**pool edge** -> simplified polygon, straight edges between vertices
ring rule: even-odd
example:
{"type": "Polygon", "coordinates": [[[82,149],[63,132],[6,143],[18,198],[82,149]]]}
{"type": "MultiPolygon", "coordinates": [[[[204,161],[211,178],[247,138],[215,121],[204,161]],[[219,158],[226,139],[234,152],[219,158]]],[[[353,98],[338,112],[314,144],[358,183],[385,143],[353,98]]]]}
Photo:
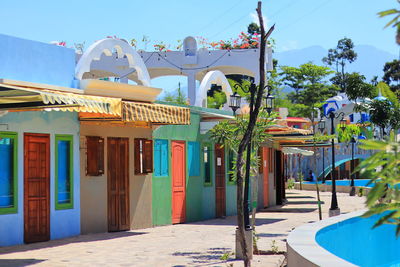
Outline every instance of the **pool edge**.
{"type": "Polygon", "coordinates": [[[345,220],[362,215],[367,210],[365,209],[325,219],[314,223],[310,223],[297,227],[289,233],[286,244],[287,246],[287,255],[288,267],[305,267],[322,266],[333,267],[342,266],[344,267],[357,266],[333,254],[322,247],[316,242],[316,235],[318,231],[326,227],[345,220]]]}

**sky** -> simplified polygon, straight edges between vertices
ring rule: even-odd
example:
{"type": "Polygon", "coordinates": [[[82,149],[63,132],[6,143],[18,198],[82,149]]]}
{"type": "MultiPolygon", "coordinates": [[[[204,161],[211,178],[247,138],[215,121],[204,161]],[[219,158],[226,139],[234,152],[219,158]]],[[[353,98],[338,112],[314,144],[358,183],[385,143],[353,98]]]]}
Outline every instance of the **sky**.
{"type": "MultiPolygon", "coordinates": [[[[237,37],[241,31],[246,31],[248,24],[257,19],[255,11],[257,0],[151,0],[144,1],[134,0],[84,0],[55,1],[51,0],[0,0],[0,8],[2,12],[0,27],[0,33],[43,42],[66,41],[68,46],[84,42],[86,47],[95,41],[112,35],[129,40],[135,38],[138,42],[138,48],[145,48],[142,38],[146,36],[153,42],[163,42],[171,45],[171,49],[181,40],[188,36],[201,36],[210,41],[226,40],[237,37]]],[[[396,0],[263,0],[263,14],[268,26],[276,25],[275,30],[271,36],[276,42],[276,51],[284,51],[318,45],[327,49],[335,47],[338,40],[344,37],[350,37],[356,45],[370,45],[396,55],[399,53],[399,46],[395,44],[395,32],[393,28],[383,29],[389,18],[378,18],[377,12],[392,8],[400,8],[396,0]]],[[[162,77],[154,81],[156,85],[165,83],[162,77]]],[[[147,50],[153,50],[152,46],[148,43],[147,50]]]]}

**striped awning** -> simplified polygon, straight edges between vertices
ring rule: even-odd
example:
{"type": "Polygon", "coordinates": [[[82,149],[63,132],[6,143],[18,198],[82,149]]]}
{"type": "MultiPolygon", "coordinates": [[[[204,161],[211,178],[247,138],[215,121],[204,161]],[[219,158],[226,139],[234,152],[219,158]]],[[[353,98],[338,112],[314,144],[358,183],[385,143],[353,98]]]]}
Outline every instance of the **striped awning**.
{"type": "Polygon", "coordinates": [[[64,111],[89,112],[104,113],[106,114],[121,115],[121,99],[116,98],[93,96],[86,95],[75,93],[58,91],[39,88],[17,86],[0,83],[0,109],[6,109],[10,110],[15,109],[50,108],[58,109],[64,111]]]}
{"type": "Polygon", "coordinates": [[[186,125],[190,124],[190,109],[188,108],[169,105],[158,104],[122,101],[123,117],[123,121],[132,122],[142,121],[145,122],[150,122],[156,124],[173,124],[186,125]]]}

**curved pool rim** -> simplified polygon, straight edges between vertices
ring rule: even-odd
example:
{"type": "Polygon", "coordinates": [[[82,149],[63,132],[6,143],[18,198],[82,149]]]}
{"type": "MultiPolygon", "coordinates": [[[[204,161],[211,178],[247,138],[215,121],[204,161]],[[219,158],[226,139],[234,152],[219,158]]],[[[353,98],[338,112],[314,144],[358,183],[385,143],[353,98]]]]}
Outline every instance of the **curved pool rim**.
{"type": "Polygon", "coordinates": [[[287,248],[288,266],[292,267],[301,266],[322,266],[333,267],[342,266],[344,267],[357,266],[333,254],[318,244],[316,238],[317,232],[326,227],[351,218],[360,216],[366,212],[365,209],[329,218],[313,223],[303,225],[296,228],[288,235],[287,242],[287,248]]]}

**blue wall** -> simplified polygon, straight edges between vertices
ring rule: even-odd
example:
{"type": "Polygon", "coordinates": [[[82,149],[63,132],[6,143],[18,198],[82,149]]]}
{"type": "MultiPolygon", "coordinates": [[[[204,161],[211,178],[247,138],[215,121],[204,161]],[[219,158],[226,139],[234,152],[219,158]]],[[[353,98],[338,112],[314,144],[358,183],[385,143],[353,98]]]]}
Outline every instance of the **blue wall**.
{"type": "Polygon", "coordinates": [[[75,68],[75,51],[72,49],[44,43],[37,42],[0,34],[0,78],[32,82],[49,84],[68,87],[74,87],[73,84],[75,68]]]}
{"type": "Polygon", "coordinates": [[[80,234],[80,175],[79,130],[79,122],[77,117],[77,113],[69,112],[53,111],[49,112],[43,111],[37,111],[35,112],[16,112],[10,113],[0,118],[0,131],[9,131],[18,133],[18,211],[14,214],[10,214],[0,215],[0,246],[6,246],[19,244],[23,244],[23,228],[24,224],[23,209],[23,184],[24,180],[23,165],[24,146],[23,137],[24,133],[46,133],[50,134],[50,229],[50,239],[57,239],[80,234]],[[73,135],[74,167],[73,190],[73,209],[55,210],[55,156],[55,134],[66,134],[73,135]]]}

